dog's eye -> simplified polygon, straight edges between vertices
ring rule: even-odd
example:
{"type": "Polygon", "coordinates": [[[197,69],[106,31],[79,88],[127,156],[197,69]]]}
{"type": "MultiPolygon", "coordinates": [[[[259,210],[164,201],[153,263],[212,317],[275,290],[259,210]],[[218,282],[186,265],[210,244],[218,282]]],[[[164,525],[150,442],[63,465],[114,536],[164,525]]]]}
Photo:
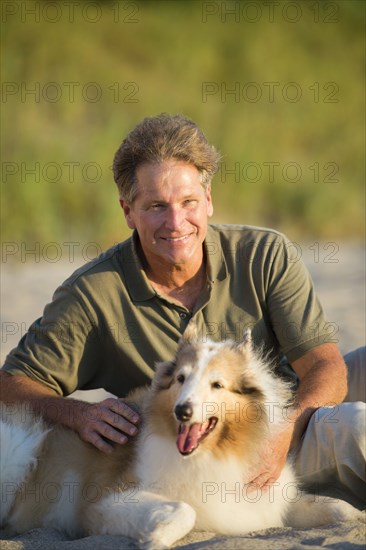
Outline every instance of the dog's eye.
{"type": "Polygon", "coordinates": [[[172,362],[167,362],[166,364],[165,373],[164,371],[165,376],[170,377],[172,376],[176,367],[176,362],[174,361],[170,361],[172,362]]]}
{"type": "Polygon", "coordinates": [[[223,385],[219,382],[216,382],[212,383],[212,388],[215,389],[222,389],[223,387],[223,385]]]}
{"type": "Polygon", "coordinates": [[[177,382],[181,383],[182,384],[183,384],[185,380],[185,376],[182,374],[181,374],[177,376],[177,382]]]}
{"type": "Polygon", "coordinates": [[[241,389],[241,393],[244,394],[252,394],[257,392],[257,389],[253,387],[242,387],[241,389]]]}

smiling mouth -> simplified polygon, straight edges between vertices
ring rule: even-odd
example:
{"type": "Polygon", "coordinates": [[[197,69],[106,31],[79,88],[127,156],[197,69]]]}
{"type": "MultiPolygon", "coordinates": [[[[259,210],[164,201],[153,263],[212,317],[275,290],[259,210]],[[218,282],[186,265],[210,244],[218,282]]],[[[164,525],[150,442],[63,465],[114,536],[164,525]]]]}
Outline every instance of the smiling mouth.
{"type": "Polygon", "coordinates": [[[164,240],[168,242],[174,243],[179,242],[185,242],[190,236],[190,234],[179,237],[160,237],[164,240]]]}
{"type": "Polygon", "coordinates": [[[179,452],[183,455],[189,455],[198,448],[199,444],[214,430],[218,420],[216,417],[212,417],[204,423],[196,423],[192,424],[180,423],[178,435],[176,442],[179,452]]]}

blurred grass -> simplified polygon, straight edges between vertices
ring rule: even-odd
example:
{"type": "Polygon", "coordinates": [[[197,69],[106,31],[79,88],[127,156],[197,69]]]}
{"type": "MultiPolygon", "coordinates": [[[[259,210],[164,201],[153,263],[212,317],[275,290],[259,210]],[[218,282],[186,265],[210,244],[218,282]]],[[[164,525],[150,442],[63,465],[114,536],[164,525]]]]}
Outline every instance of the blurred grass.
{"type": "Polygon", "coordinates": [[[215,211],[214,221],[272,226],[294,237],[341,238],[362,238],[364,231],[365,128],[364,45],[365,4],[356,0],[330,2],[296,2],[301,18],[292,24],[282,13],[288,2],[281,2],[271,22],[265,3],[258,1],[261,17],[254,23],[255,11],[243,11],[244,2],[169,1],[76,3],[72,10],[60,1],[61,19],[51,23],[57,13],[51,2],[8,2],[18,13],[2,15],[2,89],[16,91],[2,98],[2,241],[95,241],[106,247],[130,233],[122,218],[111,170],[113,155],[126,133],[145,116],[162,112],[183,113],[193,118],[223,155],[221,172],[215,178],[213,188],[215,211]],[[216,85],[218,93],[203,97],[202,90],[207,82],[216,85]],[[243,94],[238,98],[231,94],[221,96],[220,91],[231,90],[237,86],[243,94]],[[234,15],[223,16],[224,7],[237,9],[237,22],[234,15]],[[203,23],[203,15],[208,8],[218,11],[203,23]],[[269,100],[268,82],[275,82],[273,101],[269,100]],[[39,162],[39,177],[27,172],[39,162]],[[38,9],[40,21],[23,7],[38,9]],[[96,90],[102,91],[99,101],[90,101],[96,90]],[[297,89],[302,92],[297,102],[290,101],[297,89]],[[263,94],[257,101],[250,101],[256,90],[263,94]],[[55,90],[61,90],[60,100],[52,101],[55,90]],[[69,163],[78,163],[70,179],[69,163]],[[96,179],[93,164],[99,166],[100,176],[96,179]],[[39,94],[24,93],[39,86],[39,94]],[[275,163],[271,180],[268,163],[275,163]],[[94,23],[90,22],[97,14],[102,16],[94,23]],[[228,172],[236,167],[239,175],[228,172]],[[315,9],[320,12],[317,23],[315,9]]]}

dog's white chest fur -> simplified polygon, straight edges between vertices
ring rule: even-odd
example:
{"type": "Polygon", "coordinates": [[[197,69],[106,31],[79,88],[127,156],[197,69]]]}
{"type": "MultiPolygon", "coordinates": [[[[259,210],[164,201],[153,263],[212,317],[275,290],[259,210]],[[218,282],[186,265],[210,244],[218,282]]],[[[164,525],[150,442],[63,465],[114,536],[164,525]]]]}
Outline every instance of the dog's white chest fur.
{"type": "Polygon", "coordinates": [[[245,463],[234,457],[219,460],[209,453],[198,450],[192,457],[182,457],[173,441],[160,435],[152,434],[141,440],[136,471],[142,489],[164,495],[170,499],[183,501],[191,505],[196,511],[196,529],[217,531],[228,534],[237,534],[243,532],[244,523],[254,529],[262,529],[268,526],[281,526],[289,503],[297,486],[292,470],[289,466],[285,467],[278,482],[268,491],[256,490],[250,491],[245,478],[245,463]]]}

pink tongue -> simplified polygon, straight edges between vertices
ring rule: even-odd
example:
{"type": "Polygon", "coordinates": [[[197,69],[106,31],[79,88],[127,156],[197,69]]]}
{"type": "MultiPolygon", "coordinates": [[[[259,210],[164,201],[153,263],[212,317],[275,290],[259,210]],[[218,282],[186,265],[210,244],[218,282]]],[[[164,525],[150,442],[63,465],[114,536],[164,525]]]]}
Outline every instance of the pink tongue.
{"type": "Polygon", "coordinates": [[[179,428],[179,432],[178,437],[176,442],[178,449],[181,453],[185,454],[189,453],[197,447],[199,443],[201,437],[205,431],[206,426],[202,424],[196,423],[192,425],[187,425],[181,424],[179,428]]]}

